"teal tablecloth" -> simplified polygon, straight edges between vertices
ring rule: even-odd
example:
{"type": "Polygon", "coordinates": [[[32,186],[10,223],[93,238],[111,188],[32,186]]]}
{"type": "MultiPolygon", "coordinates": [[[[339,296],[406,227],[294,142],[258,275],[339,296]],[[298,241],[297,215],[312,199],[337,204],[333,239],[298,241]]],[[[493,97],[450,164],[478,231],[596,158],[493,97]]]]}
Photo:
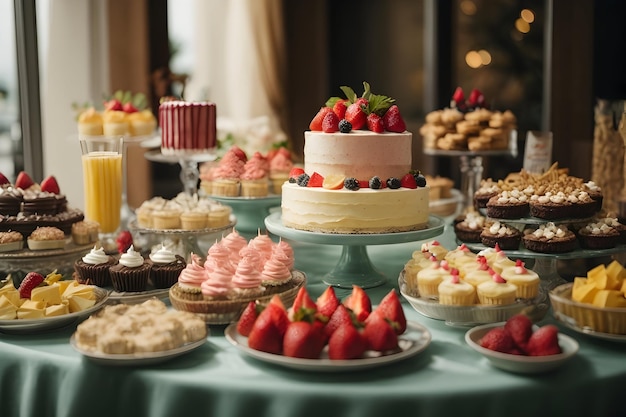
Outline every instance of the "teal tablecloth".
{"type": "MultiPolygon", "coordinates": [[[[381,368],[356,372],[332,373],[314,373],[282,368],[245,357],[223,337],[223,327],[213,328],[206,344],[196,351],[166,363],[141,368],[107,367],[90,362],[72,349],[68,341],[75,327],[34,335],[0,335],[0,416],[117,416],[184,417],[203,416],[331,417],[426,416],[513,416],[550,415],[585,416],[626,416],[624,397],[626,382],[626,344],[602,341],[561,328],[563,332],[576,338],[580,344],[579,354],[563,368],[548,374],[529,376],[508,373],[495,368],[464,343],[465,328],[448,327],[445,323],[424,317],[405,304],[406,317],[425,326],[432,332],[432,342],[426,350],[413,358],[381,368]]],[[[324,288],[321,278],[339,259],[342,247],[292,242],[296,251],[296,267],[308,274],[310,292],[316,297],[324,288]]],[[[387,284],[367,291],[375,302],[395,286],[403,265],[422,242],[367,247],[372,264],[388,275],[387,284]]],[[[455,246],[449,229],[438,239],[448,247],[455,246]]],[[[555,322],[549,314],[543,322],[555,322]]]]}

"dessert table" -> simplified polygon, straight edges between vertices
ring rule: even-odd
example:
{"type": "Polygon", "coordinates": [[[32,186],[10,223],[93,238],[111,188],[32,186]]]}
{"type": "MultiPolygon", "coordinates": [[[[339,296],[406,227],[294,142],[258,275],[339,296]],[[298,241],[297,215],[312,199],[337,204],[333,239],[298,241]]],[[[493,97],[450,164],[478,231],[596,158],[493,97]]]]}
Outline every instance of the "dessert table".
{"type": "MultiPolygon", "coordinates": [[[[546,374],[526,375],[510,373],[494,368],[486,359],[466,345],[464,337],[467,328],[455,327],[420,315],[403,300],[407,318],[428,328],[433,340],[424,351],[410,358],[378,368],[338,372],[312,372],[280,367],[245,356],[224,338],[224,327],[211,327],[207,342],[196,350],[163,363],[136,367],[97,364],[81,356],[68,343],[76,325],[42,334],[0,334],[0,416],[143,416],[158,417],[181,416],[341,416],[345,417],[410,416],[518,416],[543,415],[594,416],[622,416],[626,414],[623,402],[623,394],[626,383],[625,343],[590,338],[559,325],[560,331],[575,338],[581,344],[578,354],[561,368],[546,374]]],[[[322,278],[341,256],[341,246],[291,242],[295,250],[296,268],[307,273],[309,291],[315,298],[325,287],[322,278]]],[[[369,257],[388,278],[384,285],[366,290],[375,304],[392,288],[397,288],[397,278],[404,264],[423,241],[368,247],[369,257]]],[[[446,225],[443,235],[435,238],[450,249],[456,246],[451,226],[446,225]]],[[[540,324],[557,323],[550,312],[540,324]]]]}

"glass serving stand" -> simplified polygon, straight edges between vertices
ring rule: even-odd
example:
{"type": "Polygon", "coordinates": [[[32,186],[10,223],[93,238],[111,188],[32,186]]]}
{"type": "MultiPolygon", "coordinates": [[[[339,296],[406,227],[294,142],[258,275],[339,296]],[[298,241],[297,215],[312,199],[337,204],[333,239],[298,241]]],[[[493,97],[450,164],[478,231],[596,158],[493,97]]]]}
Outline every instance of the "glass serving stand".
{"type": "Polygon", "coordinates": [[[254,237],[261,231],[265,231],[266,227],[264,221],[272,209],[281,205],[281,195],[271,194],[265,197],[226,197],[209,195],[208,197],[214,200],[229,206],[232,208],[233,213],[237,219],[237,231],[249,237],[254,237]]]}
{"type": "Polygon", "coordinates": [[[265,224],[269,232],[284,238],[302,242],[343,246],[341,257],[335,267],[323,277],[323,282],[329,285],[344,289],[351,289],[354,283],[364,288],[373,288],[384,284],[388,278],[373,266],[367,252],[367,246],[372,245],[393,244],[425,240],[442,234],[446,222],[438,216],[430,215],[426,229],[414,231],[384,234],[333,234],[304,231],[286,227],[282,224],[281,213],[277,212],[271,214],[265,218],[265,224]]]}
{"type": "Polygon", "coordinates": [[[424,148],[422,152],[426,155],[434,156],[459,157],[459,167],[461,175],[461,191],[464,198],[464,209],[473,205],[473,197],[476,190],[480,187],[480,183],[484,176],[483,158],[498,156],[509,156],[516,157],[518,153],[517,140],[517,130],[512,130],[509,139],[509,144],[507,149],[477,151],[463,150],[447,150],[424,148]]]}
{"type": "Polygon", "coordinates": [[[204,153],[194,153],[182,155],[166,155],[162,154],[160,149],[153,149],[146,152],[144,155],[149,161],[161,163],[175,164],[179,164],[181,168],[180,177],[185,192],[191,195],[197,192],[198,188],[199,173],[198,166],[199,163],[213,161],[217,159],[217,154],[212,152],[204,153]]]}

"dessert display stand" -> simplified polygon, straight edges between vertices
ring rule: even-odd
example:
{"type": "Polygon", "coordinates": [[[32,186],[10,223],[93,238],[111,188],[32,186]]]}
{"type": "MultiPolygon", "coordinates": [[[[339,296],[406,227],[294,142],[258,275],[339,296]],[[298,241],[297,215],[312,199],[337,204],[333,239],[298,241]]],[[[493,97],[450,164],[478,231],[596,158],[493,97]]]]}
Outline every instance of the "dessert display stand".
{"type": "Polygon", "coordinates": [[[246,237],[251,238],[255,236],[260,232],[267,230],[264,221],[274,208],[279,208],[281,204],[281,195],[274,194],[270,194],[265,197],[226,197],[209,195],[208,197],[224,204],[230,206],[237,220],[237,231],[246,237]]]}
{"type": "MultiPolygon", "coordinates": [[[[555,288],[560,285],[568,282],[560,276],[557,269],[557,261],[564,260],[595,258],[610,256],[626,252],[626,245],[617,245],[616,247],[607,249],[585,249],[579,247],[573,251],[561,253],[543,253],[531,251],[525,248],[521,243],[519,249],[515,250],[504,250],[509,258],[531,259],[535,261],[532,269],[541,277],[541,283],[548,291],[555,288]]],[[[528,226],[543,224],[551,220],[547,220],[531,217],[516,219],[496,219],[520,230],[528,226]]],[[[569,219],[553,220],[552,222],[556,224],[572,224],[589,222],[590,218],[584,219],[569,219]]],[[[458,243],[463,243],[475,253],[487,248],[487,246],[477,243],[472,243],[462,242],[457,239],[458,243]]]]}
{"type": "Polygon", "coordinates": [[[333,245],[339,245],[343,247],[341,257],[332,270],[323,277],[323,282],[331,286],[351,291],[353,284],[358,285],[366,289],[381,286],[387,281],[387,277],[372,264],[367,252],[367,246],[402,243],[423,240],[438,236],[443,233],[445,223],[442,218],[430,215],[426,229],[416,231],[382,234],[333,234],[304,231],[286,227],[282,224],[281,213],[276,212],[271,214],[264,219],[268,231],[283,238],[309,243],[333,245]]]}
{"type": "Polygon", "coordinates": [[[179,164],[181,168],[180,179],[183,185],[184,191],[191,195],[197,192],[199,176],[198,163],[213,161],[217,158],[217,154],[213,153],[194,153],[182,155],[166,155],[162,154],[160,149],[153,149],[146,152],[144,155],[149,161],[160,163],[175,164],[179,164]]]}
{"type": "Polygon", "coordinates": [[[518,153],[517,140],[517,131],[513,130],[510,135],[509,140],[509,145],[507,149],[478,151],[460,150],[447,150],[424,148],[423,151],[425,155],[435,156],[458,157],[461,176],[461,191],[464,198],[464,208],[470,207],[473,203],[473,197],[476,190],[480,187],[480,183],[483,178],[483,158],[498,156],[509,156],[516,157],[518,153]]]}

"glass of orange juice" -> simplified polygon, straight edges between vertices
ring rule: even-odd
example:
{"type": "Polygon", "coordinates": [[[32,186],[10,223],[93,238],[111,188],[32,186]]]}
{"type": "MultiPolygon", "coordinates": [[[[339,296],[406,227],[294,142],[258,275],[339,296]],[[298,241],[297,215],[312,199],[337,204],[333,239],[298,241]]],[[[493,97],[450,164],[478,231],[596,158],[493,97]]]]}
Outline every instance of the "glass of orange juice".
{"type": "Polygon", "coordinates": [[[80,141],[82,157],[85,215],[86,219],[98,222],[100,226],[101,242],[104,246],[104,238],[113,239],[120,226],[122,202],[123,178],[123,136],[80,136],[80,141]]]}

